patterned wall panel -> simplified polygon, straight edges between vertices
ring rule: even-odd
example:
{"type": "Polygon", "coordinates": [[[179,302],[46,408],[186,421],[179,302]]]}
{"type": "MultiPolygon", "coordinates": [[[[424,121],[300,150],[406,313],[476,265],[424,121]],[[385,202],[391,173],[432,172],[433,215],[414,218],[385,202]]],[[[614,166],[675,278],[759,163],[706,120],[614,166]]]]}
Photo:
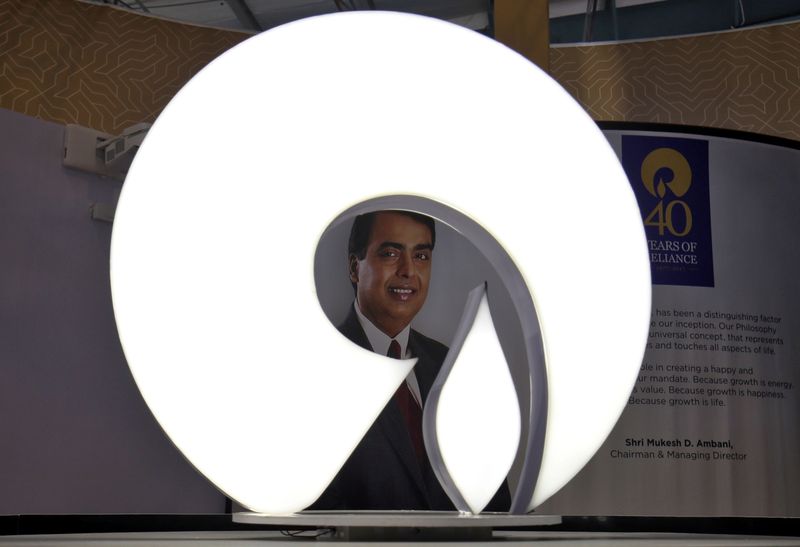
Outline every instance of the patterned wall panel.
{"type": "Polygon", "coordinates": [[[552,74],[587,110],[595,120],[674,123],[749,131],[800,140],[800,22],[706,35],[609,45],[551,47],[550,69],[552,74]]]}
{"type": "Polygon", "coordinates": [[[0,107],[48,120],[63,123],[76,123],[114,134],[135,122],[152,121],[181,86],[211,60],[249,35],[243,33],[206,28],[157,19],[110,7],[87,4],[73,0],[0,0],[0,107]]]}
{"type": "MultiPolygon", "coordinates": [[[[140,121],[152,121],[178,89],[210,60],[248,36],[244,33],[200,27],[157,19],[127,11],[70,0],[0,0],[0,107],[60,123],[76,123],[113,133],[140,121]]],[[[800,22],[708,35],[618,44],[551,48],[550,72],[597,120],[675,123],[751,131],[800,140],[800,22]]]]}

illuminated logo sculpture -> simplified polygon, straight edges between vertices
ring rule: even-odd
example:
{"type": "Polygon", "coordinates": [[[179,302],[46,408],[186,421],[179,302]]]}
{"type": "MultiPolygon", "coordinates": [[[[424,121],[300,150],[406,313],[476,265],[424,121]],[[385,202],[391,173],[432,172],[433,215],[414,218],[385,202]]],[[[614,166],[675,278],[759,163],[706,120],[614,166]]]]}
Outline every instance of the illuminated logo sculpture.
{"type": "Polygon", "coordinates": [[[315,295],[313,264],[317,242],[340,211],[404,209],[425,213],[451,226],[473,243],[496,268],[514,302],[529,366],[529,410],[520,422],[512,387],[480,286],[467,305],[458,345],[429,398],[423,425],[442,482],[458,508],[479,513],[516,456],[524,461],[513,495],[513,513],[527,512],[557,491],[589,460],[615,424],[636,378],[646,340],[650,303],[649,269],[641,219],[625,175],[599,129],[557,84],[519,55],[476,33],[433,19],[392,13],[357,12],[307,19],[265,32],[228,51],[193,78],[160,115],[133,163],[118,206],[112,242],[111,273],[115,313],[123,349],[140,391],[164,430],[195,467],[231,497],[255,511],[283,515],[307,508],[324,490],[414,364],[364,352],[342,336],[326,318],[315,295]],[[488,421],[472,416],[468,393],[478,383],[497,411],[488,421]],[[458,431],[465,423],[490,440],[483,454],[467,447],[470,439],[458,431]]]}

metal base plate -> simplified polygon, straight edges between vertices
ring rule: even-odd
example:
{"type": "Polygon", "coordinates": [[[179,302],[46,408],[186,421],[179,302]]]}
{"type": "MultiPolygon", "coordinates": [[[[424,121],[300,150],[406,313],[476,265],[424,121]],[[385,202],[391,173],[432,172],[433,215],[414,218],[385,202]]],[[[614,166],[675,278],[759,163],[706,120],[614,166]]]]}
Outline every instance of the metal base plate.
{"type": "Polygon", "coordinates": [[[280,526],[288,530],[303,529],[331,530],[331,534],[319,535],[319,539],[356,540],[486,540],[491,538],[493,528],[547,526],[561,523],[561,516],[531,515],[511,515],[503,513],[461,514],[454,512],[412,511],[361,511],[357,512],[331,511],[307,511],[289,515],[273,515],[243,512],[232,514],[235,523],[280,526]]]}

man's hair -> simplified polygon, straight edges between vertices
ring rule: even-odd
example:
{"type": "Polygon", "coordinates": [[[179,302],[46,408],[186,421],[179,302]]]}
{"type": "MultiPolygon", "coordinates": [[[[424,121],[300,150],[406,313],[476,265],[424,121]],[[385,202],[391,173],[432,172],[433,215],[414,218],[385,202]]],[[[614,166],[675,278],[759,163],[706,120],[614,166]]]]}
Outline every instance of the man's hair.
{"type": "Polygon", "coordinates": [[[429,228],[431,235],[431,250],[434,247],[436,238],[435,223],[432,218],[422,214],[408,211],[398,210],[389,210],[385,211],[377,211],[360,215],[355,218],[351,230],[348,243],[348,256],[355,255],[359,261],[365,258],[371,232],[377,214],[384,212],[388,212],[397,213],[409,217],[418,222],[423,224],[429,228]]]}

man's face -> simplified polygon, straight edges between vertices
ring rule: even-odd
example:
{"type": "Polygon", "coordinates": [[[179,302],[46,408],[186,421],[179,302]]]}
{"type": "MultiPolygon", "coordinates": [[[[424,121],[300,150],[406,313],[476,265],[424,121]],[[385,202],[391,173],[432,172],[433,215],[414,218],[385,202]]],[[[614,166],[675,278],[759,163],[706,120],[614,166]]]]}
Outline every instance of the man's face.
{"type": "Polygon", "coordinates": [[[379,212],[374,219],[364,259],[360,260],[354,255],[350,256],[350,277],[357,287],[357,300],[362,313],[376,326],[392,338],[408,325],[424,304],[427,294],[430,277],[432,252],[432,234],[427,226],[408,216],[393,212],[379,212]]]}

